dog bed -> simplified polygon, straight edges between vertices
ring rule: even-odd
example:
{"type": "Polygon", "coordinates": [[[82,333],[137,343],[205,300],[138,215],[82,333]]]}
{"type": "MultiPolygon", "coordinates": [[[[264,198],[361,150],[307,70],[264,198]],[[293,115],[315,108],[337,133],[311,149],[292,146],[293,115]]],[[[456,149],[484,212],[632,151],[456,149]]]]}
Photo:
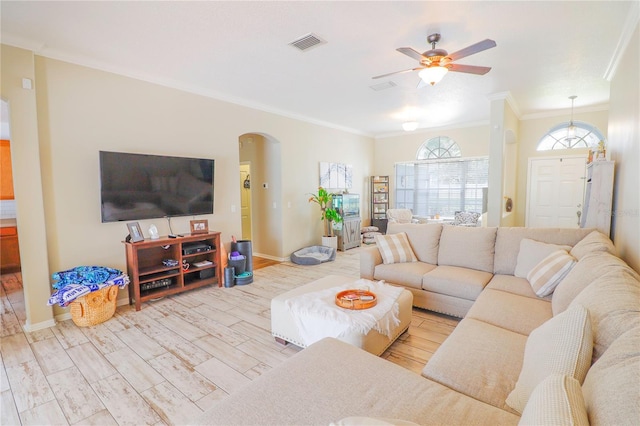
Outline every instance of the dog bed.
{"type": "Polygon", "coordinates": [[[335,260],[336,254],[336,249],[331,247],[323,246],[310,246],[297,250],[291,254],[290,258],[293,263],[303,265],[316,265],[321,263],[335,260]]]}

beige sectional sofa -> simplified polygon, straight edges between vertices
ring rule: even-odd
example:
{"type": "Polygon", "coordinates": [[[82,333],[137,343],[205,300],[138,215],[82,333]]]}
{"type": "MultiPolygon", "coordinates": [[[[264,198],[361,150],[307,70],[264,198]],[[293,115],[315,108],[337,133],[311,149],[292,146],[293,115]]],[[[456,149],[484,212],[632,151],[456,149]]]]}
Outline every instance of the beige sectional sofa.
{"type": "Polygon", "coordinates": [[[387,232],[400,234],[408,241],[417,261],[384,264],[378,247],[370,247],[361,253],[361,273],[363,278],[380,279],[411,289],[416,306],[464,317],[425,366],[421,376],[335,339],[326,339],[316,343],[223,400],[193,422],[203,424],[405,424],[593,424],[613,425],[638,424],[640,417],[640,276],[616,256],[612,241],[596,231],[576,229],[477,228],[436,225],[395,224],[387,232]],[[538,297],[528,279],[519,275],[531,275],[533,268],[546,263],[546,251],[559,249],[544,244],[559,245],[576,260],[550,296],[538,297]]]}

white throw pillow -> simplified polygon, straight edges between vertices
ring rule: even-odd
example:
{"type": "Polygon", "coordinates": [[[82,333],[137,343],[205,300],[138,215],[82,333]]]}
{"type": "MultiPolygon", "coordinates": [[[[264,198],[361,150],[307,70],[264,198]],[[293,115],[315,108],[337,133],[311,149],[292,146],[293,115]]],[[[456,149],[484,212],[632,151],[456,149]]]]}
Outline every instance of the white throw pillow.
{"type": "Polygon", "coordinates": [[[558,250],[553,252],[546,257],[532,269],[527,275],[527,279],[537,296],[542,297],[550,295],[573,267],[576,263],[576,259],[564,250],[558,250]]]}
{"type": "Polygon", "coordinates": [[[582,305],[576,305],[552,318],[533,331],[528,338],[526,343],[522,368],[516,386],[506,399],[506,404],[518,412],[522,413],[530,397],[537,385],[550,375],[555,374],[567,375],[573,377],[582,383],[590,366],[593,347],[592,331],[588,312],[582,305]]]}
{"type": "Polygon", "coordinates": [[[400,233],[385,235],[377,235],[375,238],[376,244],[380,252],[384,264],[388,264],[410,262],[416,262],[417,259],[408,240],[406,233],[402,232],[400,233]]]}
{"type": "Polygon", "coordinates": [[[454,213],[454,218],[453,225],[459,226],[460,225],[476,225],[481,214],[480,213],[472,212],[459,211],[454,213]]]}
{"type": "Polygon", "coordinates": [[[553,374],[544,379],[534,390],[522,414],[519,425],[545,426],[562,425],[588,426],[589,422],[581,386],[575,378],[569,376],[553,374]]]}
{"type": "Polygon", "coordinates": [[[521,240],[514,275],[517,277],[526,278],[529,272],[541,261],[550,254],[555,251],[562,249],[567,251],[571,250],[571,246],[550,244],[537,241],[525,238],[521,240]]]}

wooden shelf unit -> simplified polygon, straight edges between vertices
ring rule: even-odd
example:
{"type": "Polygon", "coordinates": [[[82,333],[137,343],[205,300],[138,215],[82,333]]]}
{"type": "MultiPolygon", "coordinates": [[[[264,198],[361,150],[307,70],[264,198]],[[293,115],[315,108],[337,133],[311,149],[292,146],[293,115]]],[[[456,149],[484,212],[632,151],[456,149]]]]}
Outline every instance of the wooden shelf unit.
{"type": "Polygon", "coordinates": [[[370,191],[371,189],[371,206],[370,210],[371,218],[371,225],[378,227],[381,233],[386,233],[387,223],[387,211],[389,208],[389,176],[371,176],[370,191]]]}
{"type": "Polygon", "coordinates": [[[204,234],[189,234],[182,237],[173,238],[163,237],[154,240],[150,239],[135,243],[129,242],[124,242],[126,251],[127,271],[131,281],[129,287],[129,298],[130,304],[134,304],[137,311],[141,310],[141,303],[149,300],[182,292],[208,285],[222,286],[222,279],[220,241],[220,232],[209,232],[204,234]],[[192,244],[204,244],[210,246],[210,250],[189,254],[183,253],[183,248],[192,244]],[[145,284],[154,283],[158,285],[165,279],[169,280],[169,286],[163,285],[154,288],[144,289],[145,284]],[[165,259],[173,259],[179,262],[177,266],[166,266],[161,262],[165,259]],[[210,260],[211,264],[200,267],[195,267],[194,263],[210,260]],[[182,267],[183,261],[189,262],[190,267],[184,271],[182,267]]]}

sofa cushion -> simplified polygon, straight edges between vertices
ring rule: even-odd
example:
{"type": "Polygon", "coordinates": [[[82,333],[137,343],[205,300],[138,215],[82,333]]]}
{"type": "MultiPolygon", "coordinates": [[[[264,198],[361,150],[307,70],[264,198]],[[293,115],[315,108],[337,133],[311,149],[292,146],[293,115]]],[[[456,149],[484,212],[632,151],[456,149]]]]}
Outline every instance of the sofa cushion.
{"type": "Polygon", "coordinates": [[[526,336],[467,317],[459,323],[451,334],[429,360],[422,371],[422,375],[461,393],[476,399],[511,412],[515,412],[504,403],[509,393],[514,387],[521,369],[526,336]]]}
{"type": "Polygon", "coordinates": [[[565,310],[577,295],[589,285],[597,278],[610,272],[617,270],[625,269],[631,271],[630,267],[623,261],[619,258],[608,253],[600,252],[595,252],[582,257],[562,281],[555,290],[553,294],[552,305],[554,316],[565,310]]]}
{"type": "Polygon", "coordinates": [[[384,264],[388,264],[410,262],[415,262],[417,261],[405,232],[400,233],[389,235],[379,235],[375,237],[376,244],[380,252],[384,264]]]}
{"type": "Polygon", "coordinates": [[[383,280],[389,283],[402,285],[410,288],[421,289],[422,285],[423,276],[427,273],[436,268],[436,266],[427,263],[419,262],[407,262],[409,263],[391,264],[380,264],[374,267],[374,280],[383,280]]]}
{"type": "Polygon", "coordinates": [[[515,227],[499,227],[496,235],[494,272],[495,274],[514,275],[521,239],[526,238],[552,244],[573,246],[591,232],[594,229],[570,228],[537,228],[515,227]]]}
{"type": "Polygon", "coordinates": [[[562,246],[554,244],[550,244],[526,238],[521,240],[516,267],[514,273],[516,277],[526,278],[529,272],[545,258],[552,253],[558,250],[564,250],[568,252],[571,248],[570,246],[562,246]]]}
{"type": "Polygon", "coordinates": [[[495,237],[497,228],[444,226],[442,232],[439,245],[438,258],[438,265],[456,266],[474,269],[491,273],[493,272],[495,237]]]}
{"type": "Polygon", "coordinates": [[[438,251],[440,238],[443,226],[440,224],[426,224],[404,223],[389,223],[387,230],[387,234],[393,234],[402,232],[406,233],[407,237],[416,256],[419,261],[429,263],[435,265],[438,263],[438,251]]]}
{"type": "MultiPolygon", "coordinates": [[[[490,282],[486,285],[485,290],[490,289],[502,291],[515,294],[526,297],[537,299],[539,298],[534,292],[528,280],[525,278],[516,277],[512,275],[494,275],[490,282]]],[[[547,296],[542,299],[551,301],[551,296],[547,296]]]]}
{"type": "Polygon", "coordinates": [[[617,251],[611,240],[599,231],[593,231],[577,243],[571,250],[570,254],[579,260],[586,255],[595,252],[607,252],[615,256],[617,255],[617,251]]]}
{"type": "Polygon", "coordinates": [[[518,416],[475,400],[420,376],[406,369],[351,345],[329,337],[310,346],[269,371],[263,373],[249,384],[218,401],[203,413],[193,413],[194,418],[182,422],[186,424],[219,425],[326,425],[349,416],[397,418],[423,425],[459,425],[477,423],[479,418],[490,425],[517,425],[518,416]]]}
{"type": "Polygon", "coordinates": [[[568,273],[576,263],[575,258],[569,254],[566,250],[558,250],[551,253],[536,265],[527,275],[527,279],[530,283],[532,288],[538,297],[543,297],[552,294],[557,286],[568,273]]]}
{"type": "Polygon", "coordinates": [[[582,388],[589,418],[592,425],[614,425],[637,424],[640,416],[640,327],[635,327],[625,333],[615,340],[598,361],[592,365],[586,377],[582,388]]]}
{"type": "Polygon", "coordinates": [[[569,309],[577,305],[581,305],[588,309],[593,329],[594,339],[593,362],[597,360],[617,338],[629,329],[640,326],[640,284],[635,275],[628,270],[620,268],[597,278],[593,283],[586,288],[571,302],[569,309]]]}
{"type": "Polygon", "coordinates": [[[580,305],[575,305],[563,313],[549,320],[531,333],[526,343],[522,368],[516,386],[506,399],[506,403],[521,414],[529,398],[536,386],[551,374],[559,374],[568,375],[575,378],[582,383],[591,364],[592,348],[592,331],[588,311],[580,305]]]}
{"type": "Polygon", "coordinates": [[[575,378],[564,375],[552,374],[542,381],[534,390],[523,412],[519,425],[543,426],[562,425],[589,426],[589,421],[580,384],[575,378]]]}
{"type": "Polygon", "coordinates": [[[547,321],[552,317],[551,305],[549,301],[543,299],[526,297],[502,291],[490,289],[485,289],[480,295],[467,314],[465,318],[472,318],[481,321],[527,336],[534,330],[547,321]]]}
{"type": "Polygon", "coordinates": [[[476,300],[493,275],[490,273],[477,270],[452,266],[439,266],[424,275],[422,281],[422,289],[461,298],[469,300],[476,300]]]}

